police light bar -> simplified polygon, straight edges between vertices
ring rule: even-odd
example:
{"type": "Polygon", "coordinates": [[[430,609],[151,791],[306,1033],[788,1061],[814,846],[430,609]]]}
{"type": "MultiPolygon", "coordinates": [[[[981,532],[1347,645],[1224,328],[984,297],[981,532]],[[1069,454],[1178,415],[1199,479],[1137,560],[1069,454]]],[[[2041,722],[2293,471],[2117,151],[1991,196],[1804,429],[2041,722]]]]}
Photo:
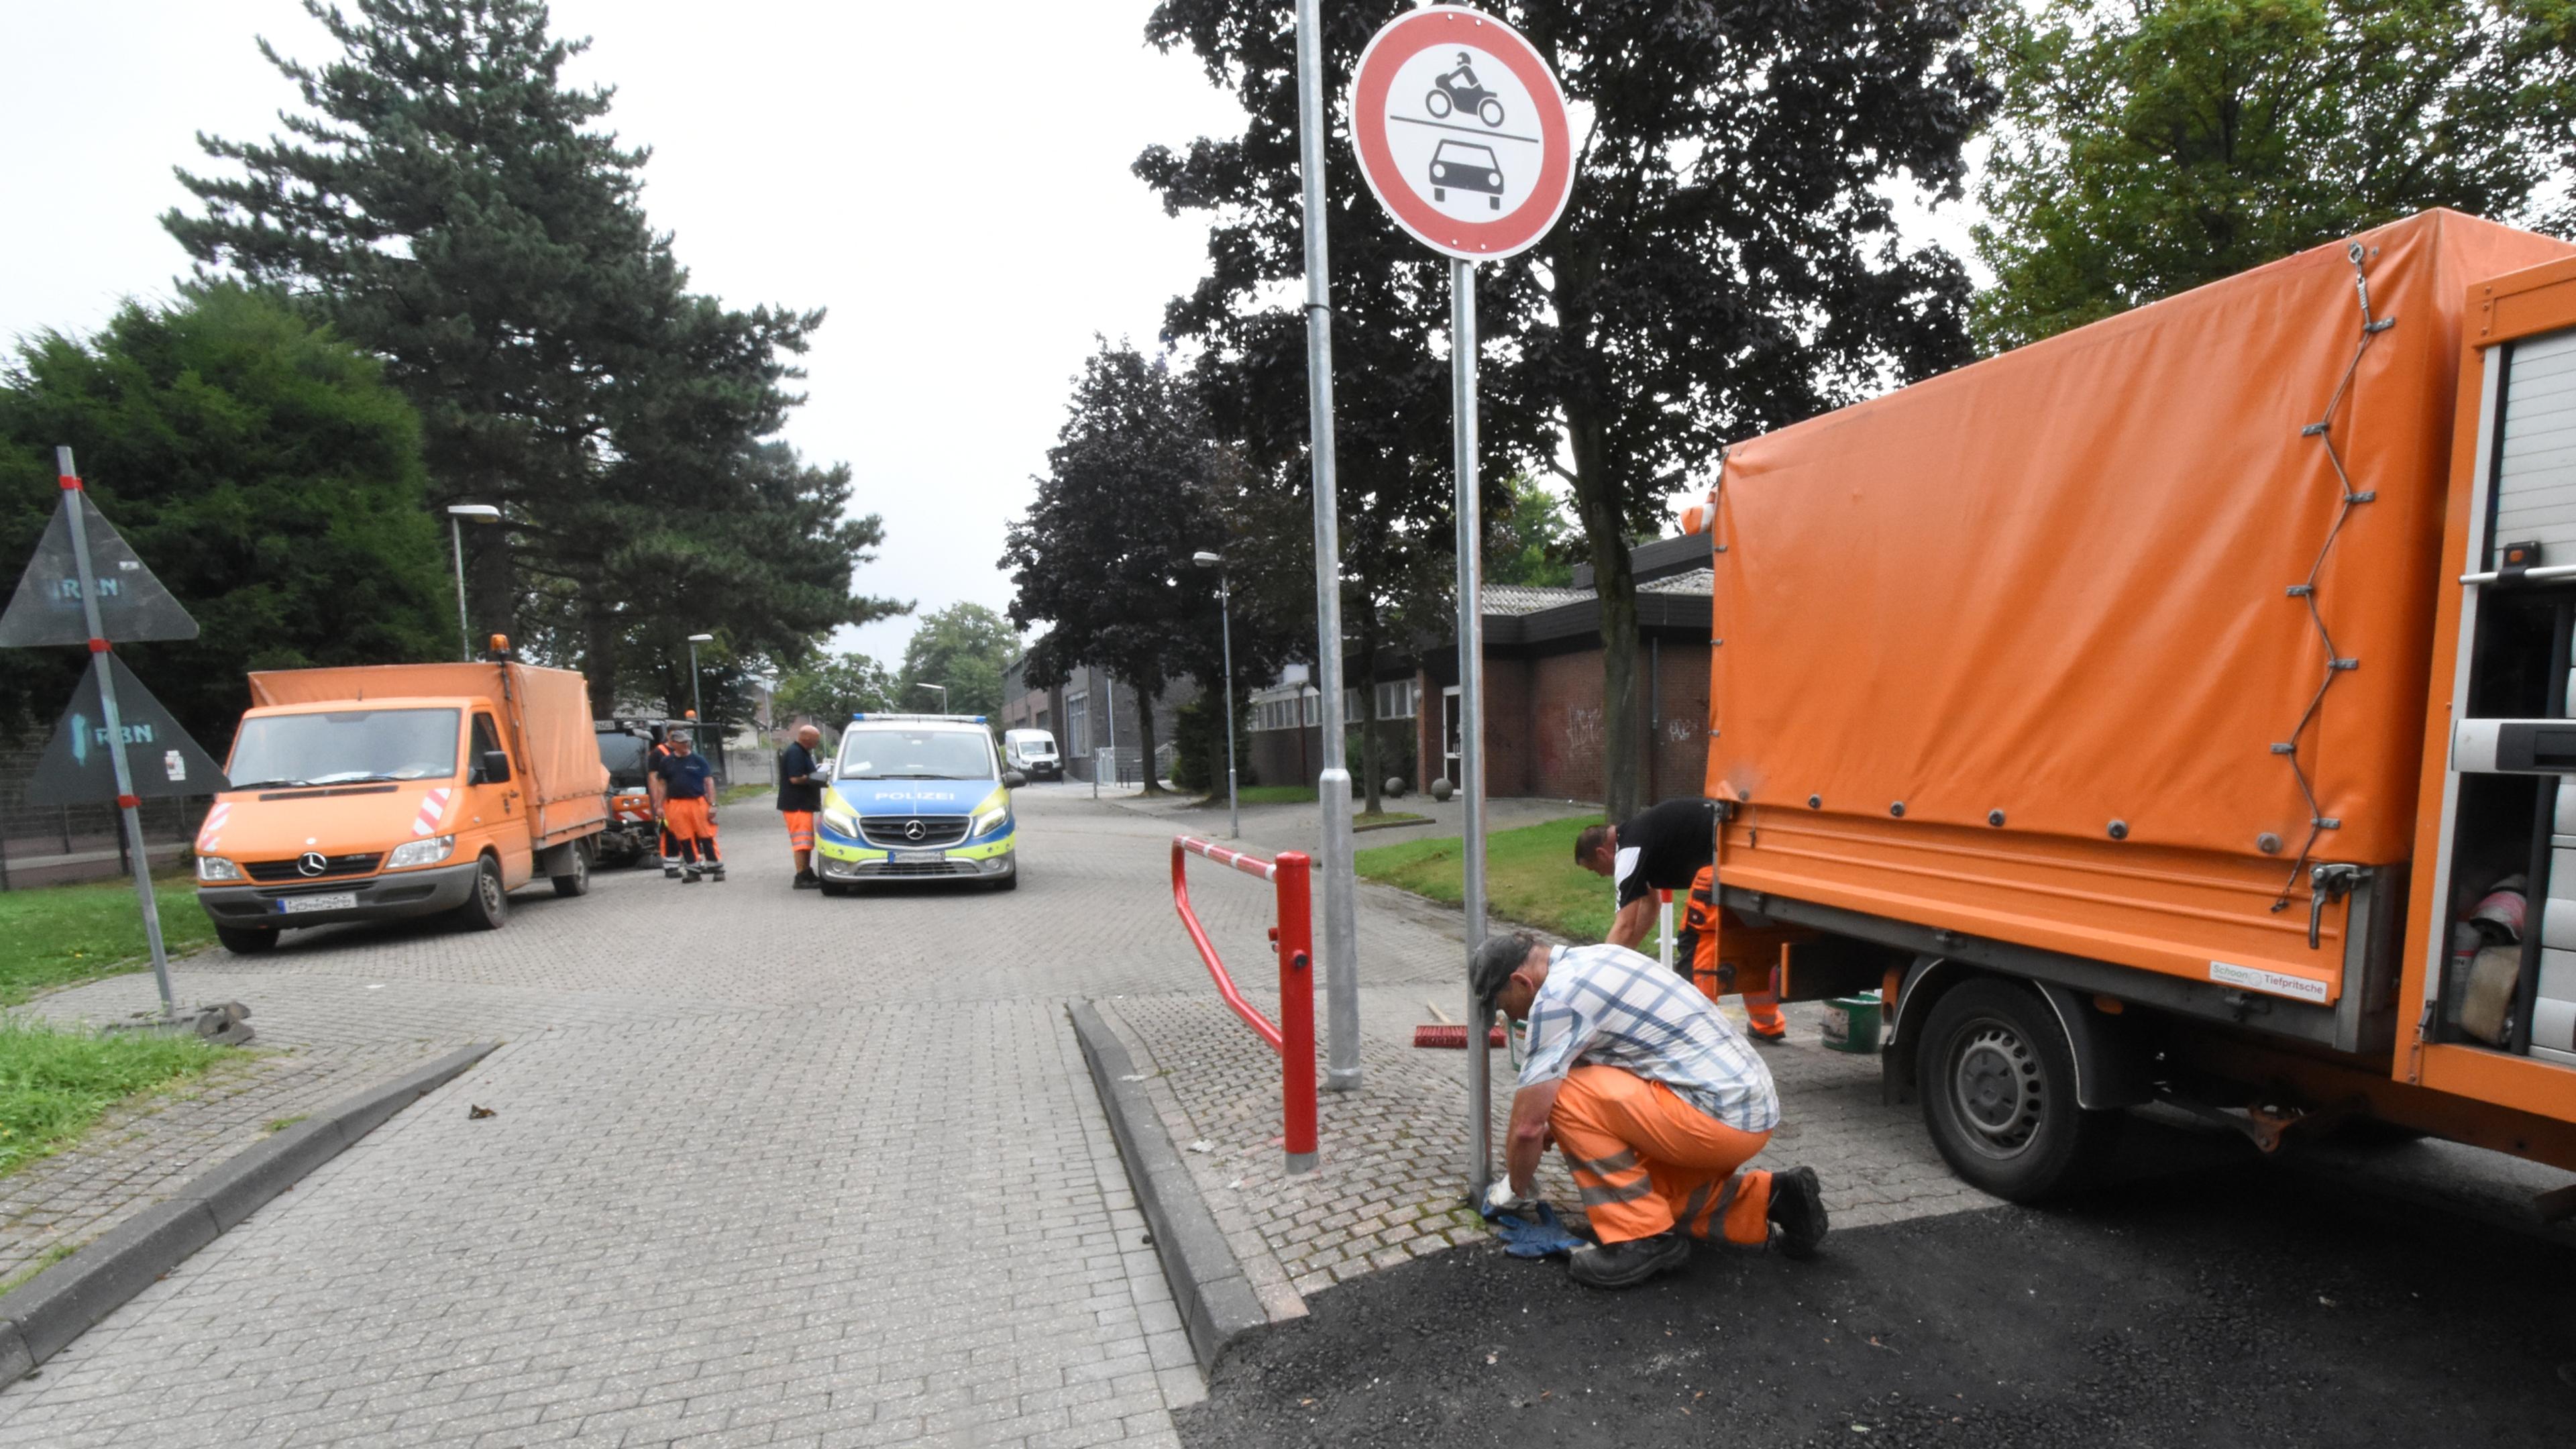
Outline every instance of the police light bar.
{"type": "Polygon", "coordinates": [[[980,715],[903,713],[891,712],[859,712],[851,717],[853,722],[918,721],[986,724],[989,717],[980,715]]]}

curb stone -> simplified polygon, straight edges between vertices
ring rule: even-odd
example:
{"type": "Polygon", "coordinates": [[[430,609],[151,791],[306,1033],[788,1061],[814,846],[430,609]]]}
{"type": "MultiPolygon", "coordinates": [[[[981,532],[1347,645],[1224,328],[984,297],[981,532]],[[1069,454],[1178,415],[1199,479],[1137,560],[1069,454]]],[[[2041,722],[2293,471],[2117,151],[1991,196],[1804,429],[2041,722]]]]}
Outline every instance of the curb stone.
{"type": "Polygon", "coordinates": [[[0,1299],[0,1385],[17,1381],[205,1245],[406,1107],[470,1068],[500,1043],[472,1044],[274,1135],[192,1178],[172,1197],[134,1215],[0,1299]]]}
{"type": "Polygon", "coordinates": [[[1201,1369],[1211,1371],[1221,1350],[1236,1336],[1269,1322],[1265,1310],[1138,1082],[1120,1080],[1135,1073],[1131,1057],[1088,999],[1070,1002],[1069,1014],[1155,1248],[1201,1369]]]}

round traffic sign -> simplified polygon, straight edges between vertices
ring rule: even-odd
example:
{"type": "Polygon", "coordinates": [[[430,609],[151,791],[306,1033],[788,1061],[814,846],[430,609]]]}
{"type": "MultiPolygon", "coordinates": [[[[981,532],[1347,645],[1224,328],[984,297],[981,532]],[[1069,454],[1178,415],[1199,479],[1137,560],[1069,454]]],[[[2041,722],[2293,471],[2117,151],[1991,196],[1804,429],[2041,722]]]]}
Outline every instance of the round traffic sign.
{"type": "Polygon", "coordinates": [[[1381,204],[1402,228],[1438,252],[1466,260],[1496,259],[1517,253],[1543,237],[1561,214],[1571,188],[1573,158],[1566,104],[1549,66],[1525,38],[1495,17],[1458,6],[1432,6],[1406,12],[1379,30],[1362,53],[1353,84],[1353,129],[1362,173],[1381,204]]]}

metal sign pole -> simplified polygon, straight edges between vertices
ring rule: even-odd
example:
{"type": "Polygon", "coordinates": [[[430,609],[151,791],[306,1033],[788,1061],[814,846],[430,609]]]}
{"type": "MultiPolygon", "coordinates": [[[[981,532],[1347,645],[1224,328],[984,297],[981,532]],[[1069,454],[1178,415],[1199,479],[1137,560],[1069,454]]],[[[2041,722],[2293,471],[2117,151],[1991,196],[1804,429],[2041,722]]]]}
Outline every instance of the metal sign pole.
{"type": "Polygon", "coordinates": [[[55,449],[83,609],[100,690],[102,722],[106,734],[116,786],[118,806],[165,1022],[176,1016],[146,842],[143,837],[112,669],[104,657],[109,651],[100,614],[97,584],[88,543],[86,521],[75,494],[82,491],[71,448],[65,446],[55,449]]]}
{"type": "MultiPolygon", "coordinates": [[[[1460,691],[1460,784],[1463,801],[1463,896],[1467,955],[1470,961],[1487,933],[1484,740],[1482,731],[1481,544],[1477,447],[1477,343],[1474,288],[1475,262],[1451,260],[1453,400],[1455,438],[1458,668],[1460,691]]],[[[1468,1173],[1469,1202],[1480,1202],[1493,1173],[1491,1150],[1491,1073],[1488,1040],[1491,1013],[1470,985],[1467,1017],[1470,1142],[1468,1173]]]]}
{"type": "Polygon", "coordinates": [[[1238,790],[1230,644],[1230,583],[1227,572],[1220,570],[1221,634],[1224,661],[1225,721],[1227,743],[1230,838],[1240,840],[1239,794],[1238,790]]]}
{"type": "Polygon", "coordinates": [[[1327,119],[1322,96],[1323,63],[1318,0],[1297,0],[1298,93],[1310,409],[1310,436],[1318,606],[1318,680],[1322,695],[1322,769],[1317,786],[1321,813],[1328,1041],[1325,1089],[1351,1092],[1361,1085],[1352,793],[1344,736],[1342,648],[1335,493],[1326,203],[1323,167],[1323,137],[1327,119]]]}

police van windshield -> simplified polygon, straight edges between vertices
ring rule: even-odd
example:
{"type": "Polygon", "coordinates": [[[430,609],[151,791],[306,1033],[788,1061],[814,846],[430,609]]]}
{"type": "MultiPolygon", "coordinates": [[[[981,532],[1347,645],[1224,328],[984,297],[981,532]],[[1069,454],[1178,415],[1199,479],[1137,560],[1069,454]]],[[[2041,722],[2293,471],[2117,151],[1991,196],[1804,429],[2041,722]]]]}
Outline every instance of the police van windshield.
{"type": "Polygon", "coordinates": [[[844,738],[834,776],[836,780],[894,780],[915,779],[989,780],[997,777],[989,735],[979,730],[853,729],[844,738]]]}
{"type": "Polygon", "coordinates": [[[227,770],[234,790],[452,778],[456,774],[460,712],[452,708],[338,711],[247,718],[241,725],[227,770]]]}

